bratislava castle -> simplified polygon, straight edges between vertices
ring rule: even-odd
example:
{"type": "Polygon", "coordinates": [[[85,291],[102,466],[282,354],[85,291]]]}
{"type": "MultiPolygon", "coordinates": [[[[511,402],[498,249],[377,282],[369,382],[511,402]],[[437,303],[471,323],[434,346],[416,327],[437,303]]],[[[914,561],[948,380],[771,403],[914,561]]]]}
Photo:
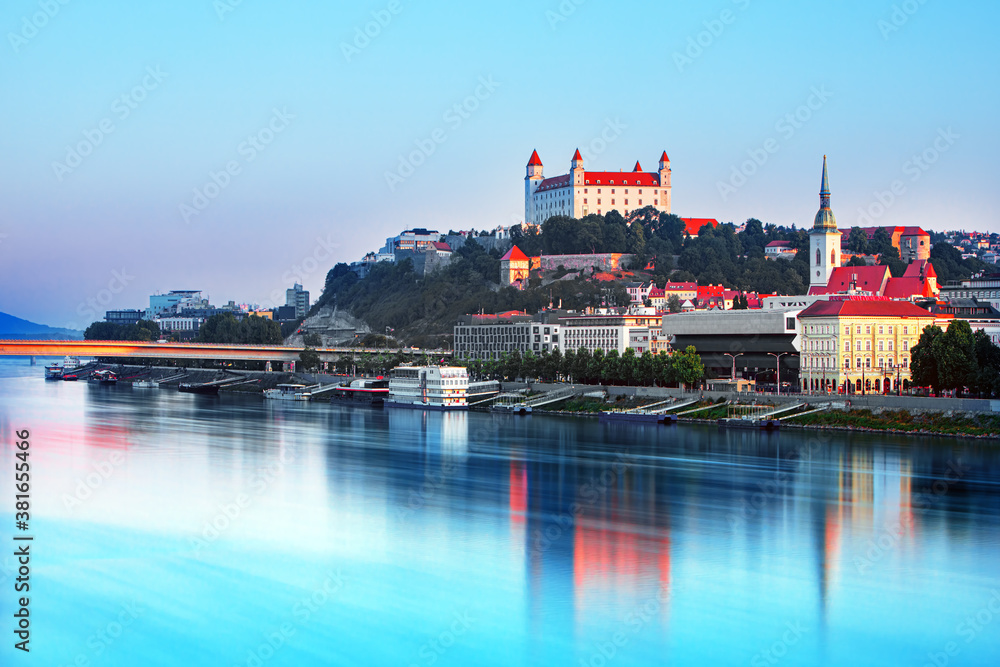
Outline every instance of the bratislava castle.
{"type": "Polygon", "coordinates": [[[834,269],[840,266],[841,234],[837,227],[836,219],[830,207],[831,196],[827,169],[826,156],[824,156],[820,196],[820,208],[815,217],[813,228],[809,231],[810,245],[810,288],[826,288],[834,269]]]}
{"type": "Polygon", "coordinates": [[[665,151],[661,154],[658,172],[644,172],[638,160],[631,172],[605,172],[585,171],[581,154],[578,149],[572,158],[570,173],[551,178],[543,178],[543,165],[536,150],[532,154],[526,168],[525,189],[525,223],[540,225],[551,216],[561,215],[579,219],[590,214],[602,215],[614,209],[625,215],[634,210],[650,206],[670,214],[671,190],[671,172],[670,161],[665,151]]]}

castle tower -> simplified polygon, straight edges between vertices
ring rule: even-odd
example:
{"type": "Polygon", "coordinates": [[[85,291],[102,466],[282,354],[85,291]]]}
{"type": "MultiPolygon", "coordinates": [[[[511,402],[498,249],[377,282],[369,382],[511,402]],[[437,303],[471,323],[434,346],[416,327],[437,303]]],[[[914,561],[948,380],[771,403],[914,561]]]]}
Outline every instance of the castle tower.
{"type": "Polygon", "coordinates": [[[830,206],[831,195],[829,185],[826,156],[824,156],[823,169],[820,196],[820,208],[815,218],[813,228],[809,233],[810,241],[810,252],[809,256],[810,270],[810,288],[826,288],[834,268],[840,267],[841,233],[837,228],[837,223],[830,206]]]}
{"type": "Polygon", "coordinates": [[[572,181],[574,186],[580,186],[584,185],[584,178],[585,172],[583,163],[583,159],[578,149],[574,153],[571,164],[571,169],[572,181]]]}
{"type": "Polygon", "coordinates": [[[527,224],[536,224],[533,197],[534,192],[541,183],[543,179],[543,166],[536,149],[533,152],[526,167],[525,188],[525,213],[524,222],[527,224]]]}
{"type": "Polygon", "coordinates": [[[661,191],[660,196],[660,203],[667,214],[671,213],[671,170],[669,157],[664,149],[660,158],[659,165],[659,179],[661,191]]]}

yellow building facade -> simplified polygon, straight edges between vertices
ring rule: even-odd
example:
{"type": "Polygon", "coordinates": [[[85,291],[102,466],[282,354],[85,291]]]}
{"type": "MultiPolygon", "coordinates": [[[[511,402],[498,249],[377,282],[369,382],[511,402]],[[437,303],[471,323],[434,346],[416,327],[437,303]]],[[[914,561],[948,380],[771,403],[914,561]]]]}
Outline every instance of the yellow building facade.
{"type": "Polygon", "coordinates": [[[910,352],[919,340],[924,327],[935,324],[939,317],[909,302],[890,300],[876,297],[839,299],[835,297],[829,301],[818,301],[801,312],[800,377],[803,392],[896,393],[904,383],[910,381],[910,352]]]}

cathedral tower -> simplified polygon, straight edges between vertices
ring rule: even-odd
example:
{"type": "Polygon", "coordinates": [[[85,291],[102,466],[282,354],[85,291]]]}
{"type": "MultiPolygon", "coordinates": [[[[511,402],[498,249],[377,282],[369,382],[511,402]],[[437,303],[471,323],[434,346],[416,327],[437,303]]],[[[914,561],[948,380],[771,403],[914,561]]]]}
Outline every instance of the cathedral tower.
{"type": "Polygon", "coordinates": [[[810,243],[809,263],[810,267],[810,288],[826,288],[834,268],[840,267],[841,233],[837,228],[836,219],[830,207],[831,196],[827,169],[826,156],[824,156],[823,169],[820,196],[820,208],[815,217],[813,228],[809,231],[810,243]]]}

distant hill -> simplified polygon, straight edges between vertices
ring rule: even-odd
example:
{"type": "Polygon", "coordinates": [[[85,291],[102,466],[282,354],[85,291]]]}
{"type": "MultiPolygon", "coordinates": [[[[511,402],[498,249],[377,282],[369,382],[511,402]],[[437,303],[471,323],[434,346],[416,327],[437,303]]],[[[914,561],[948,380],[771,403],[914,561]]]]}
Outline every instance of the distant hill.
{"type": "Polygon", "coordinates": [[[31,322],[0,311],[0,339],[83,339],[83,331],[70,329],[56,328],[31,322]]]}

